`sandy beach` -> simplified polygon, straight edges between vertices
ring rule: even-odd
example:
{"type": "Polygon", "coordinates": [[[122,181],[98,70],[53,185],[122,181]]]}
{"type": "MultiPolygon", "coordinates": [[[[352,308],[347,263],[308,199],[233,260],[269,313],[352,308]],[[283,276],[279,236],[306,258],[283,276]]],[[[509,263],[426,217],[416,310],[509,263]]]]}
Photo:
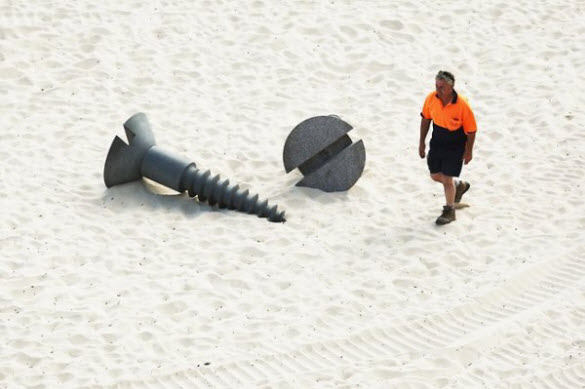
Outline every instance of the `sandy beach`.
{"type": "Polygon", "coordinates": [[[501,2],[334,1],[329,2],[209,1],[4,1],[0,10],[0,388],[460,388],[585,388],[585,133],[577,126],[585,120],[585,2],[560,0],[501,2]],[[287,223],[271,223],[255,216],[214,207],[145,180],[107,188],[103,178],[104,161],[115,135],[127,140],[122,124],[137,111],[147,114],[158,144],[286,209],[287,223]],[[473,159],[460,176],[473,184],[464,199],[471,207],[457,211],[457,221],[442,227],[434,225],[444,203],[442,187],[429,178],[426,162],[418,157],[419,113],[440,68],[456,74],[456,91],[468,98],[479,124],[473,159]],[[301,172],[284,173],[283,145],[292,128],[309,117],[336,114],[354,127],[349,137],[364,142],[367,156],[364,174],[350,190],[333,194],[295,186],[301,172]]]}

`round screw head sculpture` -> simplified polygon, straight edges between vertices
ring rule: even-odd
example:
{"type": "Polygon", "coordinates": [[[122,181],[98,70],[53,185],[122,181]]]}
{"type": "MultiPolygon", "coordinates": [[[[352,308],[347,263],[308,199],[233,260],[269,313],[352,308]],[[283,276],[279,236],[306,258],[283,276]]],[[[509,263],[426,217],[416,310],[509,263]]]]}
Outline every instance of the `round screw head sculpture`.
{"type": "Polygon", "coordinates": [[[335,115],[312,117],[302,122],[295,127],[286,139],[283,154],[284,167],[287,173],[298,167],[304,177],[296,185],[319,189],[326,192],[345,191],[352,187],[360,177],[365,166],[365,147],[362,139],[354,143],[347,134],[353,127],[335,115]]]}
{"type": "Polygon", "coordinates": [[[274,222],[285,222],[284,211],[277,212],[277,206],[269,207],[267,201],[260,201],[258,195],[250,195],[249,191],[240,191],[239,186],[230,186],[228,180],[220,181],[219,174],[212,177],[210,171],[202,172],[197,168],[195,163],[180,157],[175,156],[156,146],[154,137],[146,115],[142,113],[134,115],[123,124],[129,143],[127,144],[120,138],[116,136],[113,141],[107,156],[104,169],[104,180],[107,187],[125,183],[145,177],[180,192],[188,191],[191,197],[197,196],[200,201],[206,201],[212,206],[217,204],[220,208],[227,208],[258,215],[260,217],[265,217],[274,222]]]}

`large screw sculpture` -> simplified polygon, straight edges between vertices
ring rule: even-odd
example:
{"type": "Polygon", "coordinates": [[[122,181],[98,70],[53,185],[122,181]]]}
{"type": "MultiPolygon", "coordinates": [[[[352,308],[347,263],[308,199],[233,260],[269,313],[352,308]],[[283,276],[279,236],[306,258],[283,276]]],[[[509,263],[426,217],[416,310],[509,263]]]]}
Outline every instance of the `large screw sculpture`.
{"type": "Polygon", "coordinates": [[[155,139],[146,115],[142,113],[136,113],[123,124],[130,144],[126,144],[118,135],[114,138],[106,159],[104,171],[104,180],[107,187],[125,183],[145,177],[180,192],[188,191],[190,197],[197,196],[200,201],[206,201],[212,206],[217,204],[220,208],[228,208],[264,217],[274,222],[285,222],[284,211],[278,212],[276,205],[270,208],[267,201],[259,202],[259,195],[250,195],[248,190],[240,191],[238,186],[229,186],[229,180],[221,182],[219,175],[212,177],[209,170],[202,172],[196,168],[196,164],[180,157],[174,156],[155,145],[155,139]]]}

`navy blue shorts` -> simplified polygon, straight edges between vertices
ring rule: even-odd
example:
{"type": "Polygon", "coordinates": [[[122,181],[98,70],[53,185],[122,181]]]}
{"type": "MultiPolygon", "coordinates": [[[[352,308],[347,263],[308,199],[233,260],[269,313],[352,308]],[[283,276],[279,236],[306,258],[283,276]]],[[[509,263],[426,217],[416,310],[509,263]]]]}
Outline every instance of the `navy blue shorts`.
{"type": "Polygon", "coordinates": [[[462,127],[454,131],[450,131],[445,128],[438,126],[433,123],[433,134],[430,143],[430,149],[427,158],[427,163],[431,174],[442,173],[447,176],[454,177],[458,177],[461,173],[467,137],[462,127]]]}
{"type": "Polygon", "coordinates": [[[463,164],[464,147],[458,150],[443,150],[431,147],[427,157],[427,163],[431,174],[442,173],[447,176],[454,177],[459,177],[463,164]]]}

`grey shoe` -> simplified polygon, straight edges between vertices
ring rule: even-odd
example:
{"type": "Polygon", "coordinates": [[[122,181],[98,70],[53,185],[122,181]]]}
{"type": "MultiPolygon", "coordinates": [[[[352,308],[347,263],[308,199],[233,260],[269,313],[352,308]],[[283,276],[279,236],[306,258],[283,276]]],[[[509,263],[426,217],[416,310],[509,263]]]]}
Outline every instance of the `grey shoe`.
{"type": "Polygon", "coordinates": [[[464,193],[465,194],[470,188],[470,184],[467,182],[463,181],[459,181],[459,182],[456,187],[455,199],[454,202],[458,204],[461,200],[464,193]]]}
{"type": "Polygon", "coordinates": [[[444,205],[442,215],[437,218],[436,223],[438,225],[444,225],[456,220],[455,210],[454,207],[450,206],[445,206],[444,205]]]}

